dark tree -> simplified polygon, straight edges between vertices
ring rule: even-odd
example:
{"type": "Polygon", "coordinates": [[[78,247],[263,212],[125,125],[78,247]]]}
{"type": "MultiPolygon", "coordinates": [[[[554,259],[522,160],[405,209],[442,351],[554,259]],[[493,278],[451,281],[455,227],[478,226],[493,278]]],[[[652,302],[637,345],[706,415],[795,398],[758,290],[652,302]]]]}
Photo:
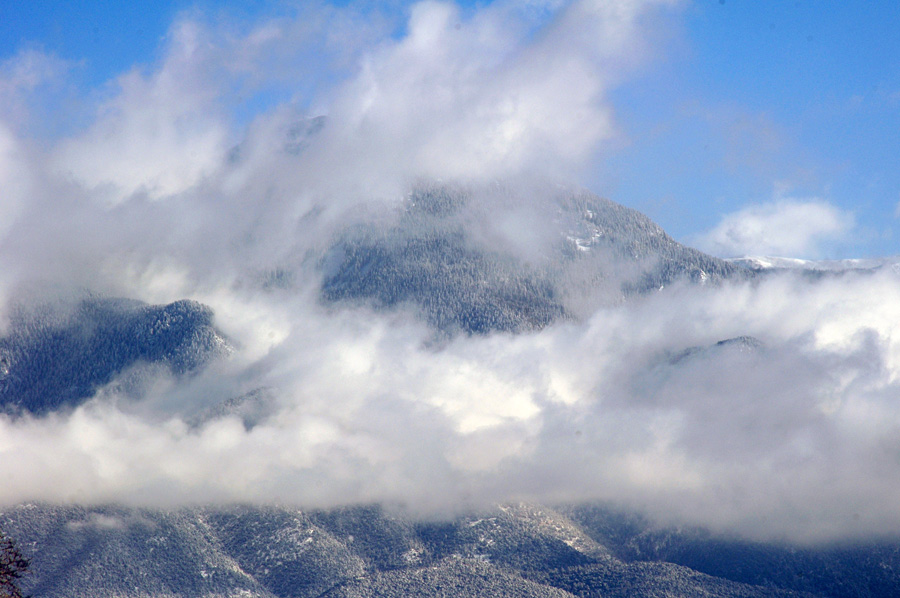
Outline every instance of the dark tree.
{"type": "Polygon", "coordinates": [[[25,598],[18,586],[17,581],[25,572],[29,564],[28,560],[24,558],[15,546],[12,540],[0,532],[0,598],[25,598]]]}

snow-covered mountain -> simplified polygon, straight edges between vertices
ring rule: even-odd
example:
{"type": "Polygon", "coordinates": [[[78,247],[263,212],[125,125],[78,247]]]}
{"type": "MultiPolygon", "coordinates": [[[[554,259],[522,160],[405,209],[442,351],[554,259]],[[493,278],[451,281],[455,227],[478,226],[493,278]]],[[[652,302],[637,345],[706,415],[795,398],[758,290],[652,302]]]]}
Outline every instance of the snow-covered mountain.
{"type": "Polygon", "coordinates": [[[746,275],[746,271],[726,261],[705,254],[676,242],[644,214],[583,191],[548,189],[540,202],[525,202],[515,190],[500,188],[493,190],[489,215],[470,189],[432,184],[416,187],[388,225],[361,224],[343,232],[323,260],[323,298],[330,302],[366,301],[380,308],[414,303],[432,325],[444,331],[460,330],[470,333],[535,330],[559,319],[576,318],[595,311],[598,306],[618,303],[632,295],[655,291],[680,280],[706,284],[746,275]],[[507,235],[504,226],[514,222],[515,235],[507,235]]]}
{"type": "Polygon", "coordinates": [[[201,507],[172,510],[26,504],[0,512],[0,523],[33,562],[22,587],[34,597],[193,596],[240,596],[262,598],[367,597],[489,597],[496,598],[691,597],[796,598],[861,596],[886,598],[897,594],[900,559],[895,546],[845,546],[823,549],[757,544],[711,537],[699,530],[660,528],[641,518],[594,505],[555,508],[517,503],[439,521],[414,520],[373,505],[322,511],[270,506],[201,507]]]}
{"type": "Polygon", "coordinates": [[[59,409],[72,408],[91,398],[105,385],[116,379],[121,383],[139,384],[142,368],[162,367],[176,376],[185,376],[199,370],[213,359],[227,355],[232,350],[226,338],[212,325],[212,310],[194,301],[184,300],[165,305],[150,306],[139,301],[88,296],[34,305],[20,304],[12,316],[8,333],[0,339],[0,409],[13,413],[47,414],[59,409]],[[131,373],[130,380],[121,378],[126,371],[131,373]]]}

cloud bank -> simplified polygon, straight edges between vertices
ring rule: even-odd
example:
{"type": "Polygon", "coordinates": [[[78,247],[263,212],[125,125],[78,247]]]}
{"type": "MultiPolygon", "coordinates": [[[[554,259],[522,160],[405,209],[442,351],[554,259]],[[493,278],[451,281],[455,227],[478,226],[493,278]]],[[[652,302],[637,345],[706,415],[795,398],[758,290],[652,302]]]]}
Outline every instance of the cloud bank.
{"type": "Polygon", "coordinates": [[[430,331],[407,315],[348,310],[333,312],[288,292],[245,297],[229,310],[213,296],[203,298],[218,306],[221,326],[245,348],[238,355],[183,384],[163,379],[149,386],[138,403],[109,389],[71,414],[37,419],[0,420],[4,503],[34,500],[176,504],[215,501],[281,502],[312,507],[371,501],[403,505],[430,515],[502,500],[572,501],[605,500],[649,510],[664,521],[704,525],[757,537],[808,541],[889,533],[900,529],[900,512],[891,498],[898,492],[897,433],[900,417],[894,398],[900,388],[900,335],[897,330],[900,281],[891,271],[810,282],[792,275],[719,288],[683,287],[597,312],[586,322],[564,323],[525,335],[460,336],[438,347],[429,344],[430,331]],[[190,426],[188,413],[261,386],[274,397],[269,415],[249,430],[237,415],[190,426]],[[761,344],[716,342],[749,334],[761,344]]]}
{"type": "MultiPolygon", "coordinates": [[[[185,17],[174,25],[159,64],[125,73],[100,94],[83,124],[49,140],[28,129],[44,117],[29,99],[37,86],[27,77],[62,78],[61,68],[5,69],[0,92],[17,101],[0,121],[0,322],[25,290],[39,297],[85,290],[161,303],[187,297],[209,304],[238,351],[196,378],[179,382],[163,376],[148,381],[138,402],[111,386],[74,412],[39,418],[0,418],[0,504],[32,500],[174,504],[214,501],[282,502],[314,507],[380,500],[432,514],[503,500],[608,500],[646,509],[668,522],[703,524],[756,537],[819,540],[900,532],[897,392],[900,373],[900,281],[889,271],[810,280],[787,276],[714,287],[678,287],[524,335],[457,336],[440,342],[412,312],[326,307],[319,302],[320,257],[342,228],[387,217],[417,179],[444,178],[488,188],[497,180],[574,174],[618,132],[606,95],[650,49],[644,33],[667,3],[624,1],[520,7],[500,2],[467,14],[450,3],[413,4],[400,34],[389,20],[350,8],[314,7],[297,16],[232,28],[185,17]],[[237,416],[190,423],[203,410],[262,388],[268,416],[249,429],[237,416]],[[267,285],[276,273],[290,279],[289,286],[267,285]],[[760,344],[717,342],[750,335],[760,344]]],[[[819,202],[788,202],[749,210],[709,238],[727,248],[767,248],[761,253],[792,253],[814,247],[817,239],[846,230],[846,216],[819,202]]],[[[497,240],[507,251],[541,235],[513,217],[499,218],[497,240]]]]}

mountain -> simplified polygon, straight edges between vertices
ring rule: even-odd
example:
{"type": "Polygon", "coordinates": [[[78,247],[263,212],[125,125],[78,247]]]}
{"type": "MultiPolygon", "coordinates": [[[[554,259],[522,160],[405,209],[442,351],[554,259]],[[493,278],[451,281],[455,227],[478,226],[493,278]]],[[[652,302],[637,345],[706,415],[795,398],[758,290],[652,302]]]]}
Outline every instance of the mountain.
{"type": "Polygon", "coordinates": [[[689,551],[665,561],[679,546],[677,532],[656,529],[614,512],[591,507],[571,507],[569,511],[519,503],[439,522],[410,519],[375,506],[306,511],[283,507],[209,507],[168,510],[115,507],[65,507],[29,504],[0,512],[0,525],[14,537],[33,564],[22,586],[35,597],[114,596],[242,596],[272,598],[423,596],[513,598],[704,596],[717,597],[888,596],[900,589],[900,575],[893,569],[898,557],[885,551],[859,551],[855,560],[842,551],[825,551],[817,560],[776,548],[758,551],[770,559],[734,562],[742,546],[694,537],[679,544],[689,551]],[[793,565],[806,565],[803,578],[786,575],[793,565]],[[694,555],[695,569],[677,563],[694,555]],[[883,571],[876,579],[864,576],[879,566],[883,571]],[[715,575],[702,572],[724,562],[715,575]],[[780,559],[787,564],[770,568],[770,561],[780,559]]]}
{"type": "MultiPolygon", "coordinates": [[[[400,206],[366,222],[349,222],[315,259],[321,280],[321,301],[337,308],[364,303],[382,311],[412,306],[441,334],[534,331],[557,321],[582,317],[594,312],[598,306],[619,303],[634,295],[653,292],[678,281],[712,285],[729,278],[753,276],[748,270],[677,243],[657,225],[638,212],[583,191],[541,189],[541,201],[526,202],[521,191],[499,187],[487,193],[449,184],[419,183],[400,206]],[[522,245],[537,246],[539,251],[523,256],[522,245]]],[[[190,376],[233,349],[214,323],[211,309],[188,299],[165,305],[149,305],[136,300],[87,296],[28,304],[22,301],[12,313],[8,330],[0,339],[0,411],[40,414],[78,406],[114,380],[127,392],[150,368],[160,368],[178,377],[190,376]]],[[[196,420],[238,411],[248,425],[260,418],[265,409],[258,391],[249,396],[229,397],[196,420]]]]}
{"type": "Polygon", "coordinates": [[[229,343],[213,324],[213,314],[209,308],[193,301],[179,301],[166,305],[148,305],[139,301],[91,296],[79,299],[34,305],[19,305],[12,315],[8,333],[0,338],[0,409],[8,413],[28,412],[39,415],[60,409],[74,407],[92,397],[102,387],[128,371],[138,375],[142,367],[160,366],[177,376],[185,376],[197,371],[211,360],[230,351],[229,343]]]}
{"type": "Polygon", "coordinates": [[[544,189],[540,202],[527,202],[520,191],[501,188],[488,192],[441,184],[421,184],[412,191],[392,219],[355,225],[342,232],[322,260],[322,298],[330,304],[366,303],[382,310],[412,304],[437,330],[484,334],[493,331],[518,332],[539,329],[557,320],[575,318],[591,313],[599,306],[617,303],[632,295],[656,291],[679,280],[714,284],[724,279],[750,276],[748,270],[677,243],[644,214],[583,191],[544,189]],[[522,252],[522,244],[540,247],[540,251],[522,252]],[[484,203],[490,204],[490,213],[485,213],[484,203]]]}
{"type": "Polygon", "coordinates": [[[887,598],[900,593],[900,548],[890,544],[807,547],[756,543],[714,536],[701,530],[664,529],[641,517],[593,504],[552,508],[518,503],[439,521],[418,520],[374,505],[309,511],[279,506],[208,506],[172,510],[117,507],[87,507],[26,504],[0,512],[0,523],[32,562],[22,586],[33,597],[118,596],[241,596],[275,598],[420,596],[513,598],[675,597],[820,598],[868,597],[887,598]]]}

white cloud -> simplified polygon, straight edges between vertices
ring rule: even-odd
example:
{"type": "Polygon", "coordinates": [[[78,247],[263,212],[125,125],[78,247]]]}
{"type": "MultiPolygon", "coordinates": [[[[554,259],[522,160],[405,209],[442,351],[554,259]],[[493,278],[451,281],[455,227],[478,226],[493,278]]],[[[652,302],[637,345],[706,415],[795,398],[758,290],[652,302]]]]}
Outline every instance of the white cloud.
{"type": "Polygon", "coordinates": [[[854,226],[854,216],[822,200],[781,199],[772,202],[748,206],[736,212],[725,215],[713,229],[695,239],[697,246],[712,254],[727,257],[761,255],[811,258],[820,257],[826,243],[842,239],[854,226]]]}
{"type": "MultiPolygon", "coordinates": [[[[574,174],[616,130],[605,94],[644,55],[647,44],[639,22],[652,16],[655,6],[673,3],[666,0],[631,0],[613,3],[580,2],[536,6],[500,2],[465,15],[453,4],[428,0],[411,6],[406,35],[394,39],[389,23],[370,10],[364,16],[350,8],[319,7],[301,10],[294,19],[265,20],[252,27],[215,27],[185,16],[172,27],[160,64],[122,74],[97,108],[95,120],[52,147],[50,166],[56,176],[67,177],[113,205],[136,194],[153,199],[180,194],[210,179],[223,164],[230,148],[243,136],[234,126],[246,117],[237,114],[274,89],[293,89],[298,112],[316,109],[329,114],[329,124],[299,169],[308,184],[346,182],[338,193],[355,192],[363,186],[368,194],[390,196],[414,177],[434,177],[482,180],[538,171],[549,175],[574,174]]],[[[39,61],[22,59],[10,85],[29,85],[39,61]]]]}
{"type": "Polygon", "coordinates": [[[216,86],[210,78],[215,76],[210,62],[209,39],[201,28],[189,22],[183,22],[174,29],[165,60],[159,69],[148,76],[136,69],[118,78],[119,93],[100,107],[98,118],[87,131],[61,143],[55,150],[54,165],[56,171],[97,192],[105,193],[111,201],[116,202],[138,192],[153,198],[179,193],[193,186],[219,166],[228,148],[228,131],[216,100],[216,86]]]}
{"type": "Polygon", "coordinates": [[[30,172],[30,165],[23,155],[26,151],[23,145],[7,127],[0,121],[0,188],[4,189],[0,197],[0,239],[12,227],[23,205],[27,201],[33,185],[30,172]]]}
{"type": "Polygon", "coordinates": [[[6,126],[16,130],[26,129],[31,117],[35,104],[40,104],[41,96],[51,95],[50,91],[60,86],[69,70],[70,64],[54,56],[35,50],[24,50],[0,63],[0,119],[6,126]]]}
{"type": "Polygon", "coordinates": [[[625,66],[634,62],[642,45],[636,21],[658,2],[576,3],[560,8],[552,20],[535,33],[529,24],[530,7],[500,3],[481,10],[467,21],[454,4],[430,1],[412,6],[407,36],[367,55],[360,73],[339,90],[329,109],[335,126],[327,156],[351,157],[356,168],[366,167],[370,176],[384,172],[433,177],[487,179],[537,170],[554,174],[575,172],[603,141],[616,134],[605,94],[625,66]]]}
{"type": "Polygon", "coordinates": [[[0,488],[0,503],[36,500],[178,504],[187,501],[281,501],[312,507],[366,501],[386,501],[432,511],[514,497],[538,500],[610,500],[646,508],[664,520],[700,524],[761,538],[784,537],[802,540],[855,536],[900,529],[900,510],[890,498],[900,491],[900,468],[894,458],[900,413],[893,398],[900,389],[900,281],[892,272],[821,279],[817,283],[789,275],[722,287],[673,288],[623,306],[602,309],[584,323],[570,323],[519,336],[459,337],[439,347],[429,346],[427,329],[402,315],[328,310],[290,293],[229,293],[201,298],[213,305],[244,303],[219,310],[222,327],[240,344],[254,349],[185,384],[159,383],[138,405],[106,394],[70,415],[18,420],[0,419],[0,476],[11,481],[0,488]],[[249,431],[235,417],[217,420],[195,429],[183,424],[181,411],[212,404],[258,386],[269,387],[276,400],[273,415],[249,431]],[[738,345],[712,348],[718,340],[751,334],[764,344],[751,352],[738,345]],[[234,326],[222,315],[227,313],[264,314],[269,323],[256,316],[234,326]],[[707,349],[672,360],[690,346],[707,349]]]}
{"type": "MultiPolygon", "coordinates": [[[[3,206],[6,253],[16,257],[3,274],[10,281],[41,277],[101,291],[134,294],[154,300],[164,299],[144,283],[155,276],[174,298],[190,290],[172,279],[215,287],[235,277],[234,269],[278,261],[296,252],[298,223],[313,208],[327,206],[335,219],[346,207],[369,200],[395,200],[415,178],[427,177],[487,180],[509,176],[572,173],[615,131],[605,93],[645,49],[641,25],[659,2],[636,1],[535,6],[497,3],[463,16],[452,3],[426,2],[412,6],[406,35],[393,37],[391,22],[353,8],[312,7],[291,18],[265,20],[250,26],[213,26],[188,15],[174,24],[159,63],[124,73],[102,95],[93,120],[29,152],[7,151],[10,190],[29,183],[25,205],[10,197],[3,206]],[[285,154],[286,132],[310,112],[313,105],[328,113],[327,126],[305,143],[302,155],[285,154]],[[273,85],[298,88],[295,99],[255,116],[245,131],[237,115],[273,85]]],[[[0,83],[0,88],[27,88],[33,78],[20,76],[23,66],[0,83]]],[[[29,148],[26,132],[10,129],[2,147],[29,148]]],[[[329,237],[326,230],[309,231],[320,240],[329,237]]]]}

